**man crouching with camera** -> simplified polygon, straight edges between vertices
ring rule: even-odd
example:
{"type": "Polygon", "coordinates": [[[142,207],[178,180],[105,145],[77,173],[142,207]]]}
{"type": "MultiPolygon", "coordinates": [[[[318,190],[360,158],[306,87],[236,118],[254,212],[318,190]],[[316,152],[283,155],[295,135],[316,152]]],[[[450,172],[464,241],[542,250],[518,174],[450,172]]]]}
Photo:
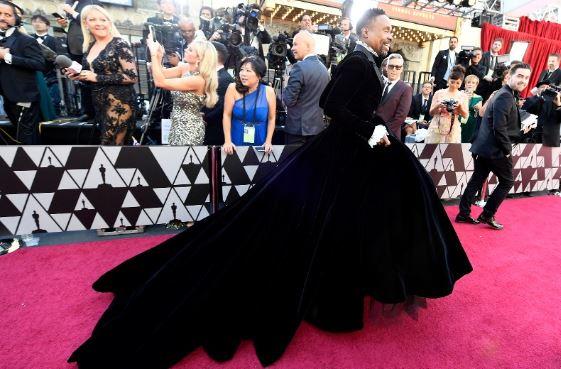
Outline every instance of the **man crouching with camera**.
{"type": "Polygon", "coordinates": [[[538,116],[536,131],[534,135],[534,141],[543,143],[543,145],[553,147],[560,147],[561,113],[561,87],[552,84],[544,83],[549,81],[539,82],[536,95],[526,99],[522,108],[529,113],[534,114],[538,116]]]}
{"type": "Polygon", "coordinates": [[[40,115],[40,97],[36,79],[36,71],[42,71],[45,67],[45,61],[39,44],[31,37],[20,32],[18,28],[21,24],[21,19],[17,12],[23,14],[23,10],[14,4],[4,0],[0,0],[0,94],[4,99],[4,108],[12,124],[16,125],[16,139],[18,144],[37,144],[37,126],[40,115]]]}

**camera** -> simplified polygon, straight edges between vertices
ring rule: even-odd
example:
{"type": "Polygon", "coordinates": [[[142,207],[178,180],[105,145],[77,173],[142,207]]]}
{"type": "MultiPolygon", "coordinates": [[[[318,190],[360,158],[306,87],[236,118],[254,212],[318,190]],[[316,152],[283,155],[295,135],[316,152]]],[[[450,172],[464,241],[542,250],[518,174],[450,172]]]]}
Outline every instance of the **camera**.
{"type": "Polygon", "coordinates": [[[461,65],[465,68],[467,69],[469,67],[471,59],[474,55],[473,51],[474,47],[472,46],[463,46],[461,51],[459,52],[456,60],[456,64],[460,64],[461,65]]]}
{"type": "Polygon", "coordinates": [[[237,24],[239,23],[239,19],[243,16],[245,20],[243,20],[246,31],[253,32],[257,31],[258,29],[260,18],[260,9],[254,5],[245,5],[242,3],[240,3],[235,10],[233,16],[234,23],[237,24]]]}
{"type": "MultiPolygon", "coordinates": [[[[181,41],[182,39],[179,28],[176,24],[165,22],[163,24],[159,24],[147,22],[143,31],[143,38],[146,39],[147,35],[151,32],[156,41],[160,43],[165,49],[171,50],[175,50],[181,52],[181,41]]],[[[150,56],[149,53],[146,57],[149,62],[150,56]]]]}
{"type": "Polygon", "coordinates": [[[556,97],[558,93],[561,93],[561,87],[556,85],[549,85],[541,94],[541,98],[545,101],[553,101],[556,97]]]}
{"type": "Polygon", "coordinates": [[[268,54],[267,59],[271,68],[279,70],[284,70],[287,64],[285,64],[289,46],[293,42],[286,33],[279,33],[278,36],[273,37],[273,41],[270,45],[268,54]]]}
{"type": "Polygon", "coordinates": [[[446,99],[448,100],[443,100],[442,103],[443,104],[446,106],[446,110],[450,113],[452,113],[458,103],[458,101],[454,99],[446,99]]]}

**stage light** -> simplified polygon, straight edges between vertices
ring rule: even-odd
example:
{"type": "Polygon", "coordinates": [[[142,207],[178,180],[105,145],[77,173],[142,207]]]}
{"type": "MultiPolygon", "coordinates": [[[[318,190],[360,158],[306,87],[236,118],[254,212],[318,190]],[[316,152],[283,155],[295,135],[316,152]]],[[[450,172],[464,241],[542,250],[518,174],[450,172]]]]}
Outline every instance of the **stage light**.
{"type": "MultiPolygon", "coordinates": [[[[357,24],[360,19],[362,16],[366,11],[367,10],[372,8],[376,8],[378,4],[378,1],[366,0],[360,0],[362,1],[357,1],[353,3],[350,14],[350,17],[353,24],[357,24]]],[[[358,29],[356,32],[360,32],[358,29]]]]}

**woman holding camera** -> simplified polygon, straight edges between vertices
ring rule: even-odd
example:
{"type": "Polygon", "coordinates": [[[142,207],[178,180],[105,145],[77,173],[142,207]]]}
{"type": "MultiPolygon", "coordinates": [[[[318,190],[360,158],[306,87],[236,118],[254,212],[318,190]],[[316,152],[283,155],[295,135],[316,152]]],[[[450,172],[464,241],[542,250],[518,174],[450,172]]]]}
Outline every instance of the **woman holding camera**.
{"type": "Polygon", "coordinates": [[[217,68],[217,53],[212,43],[208,41],[196,40],[190,43],[185,52],[184,58],[185,62],[173,68],[165,69],[162,65],[162,60],[164,53],[163,47],[157,42],[153,41],[152,33],[148,35],[147,44],[151,53],[152,63],[151,68],[155,86],[161,88],[172,91],[173,105],[171,116],[172,122],[168,140],[170,145],[202,145],[204,140],[205,126],[201,112],[203,105],[211,109],[218,101],[217,89],[218,85],[217,68]]]}
{"type": "Polygon", "coordinates": [[[464,92],[460,90],[464,77],[465,70],[460,64],[453,67],[448,80],[448,88],[439,90],[434,94],[429,114],[433,117],[428,129],[428,135],[424,143],[461,143],[461,130],[459,116],[467,119],[469,115],[468,102],[468,97],[464,92]]]}
{"type": "Polygon", "coordinates": [[[223,124],[225,142],[223,147],[225,152],[230,155],[234,152],[236,146],[264,146],[265,152],[270,153],[272,149],[272,137],[275,129],[276,97],[273,88],[262,83],[262,79],[266,72],[265,62],[260,58],[251,56],[241,60],[239,75],[234,83],[230,84],[226,92],[224,103],[223,124]]]}
{"type": "Polygon", "coordinates": [[[136,67],[133,54],[129,45],[120,35],[107,11],[98,5],[88,5],[81,11],[81,19],[84,38],[83,48],[84,54],[82,65],[82,71],[78,73],[70,68],[65,72],[70,79],[88,82],[92,85],[92,97],[95,110],[95,119],[102,132],[101,145],[116,145],[131,144],[132,133],[135,123],[135,93],[133,85],[137,80],[136,67]]]}

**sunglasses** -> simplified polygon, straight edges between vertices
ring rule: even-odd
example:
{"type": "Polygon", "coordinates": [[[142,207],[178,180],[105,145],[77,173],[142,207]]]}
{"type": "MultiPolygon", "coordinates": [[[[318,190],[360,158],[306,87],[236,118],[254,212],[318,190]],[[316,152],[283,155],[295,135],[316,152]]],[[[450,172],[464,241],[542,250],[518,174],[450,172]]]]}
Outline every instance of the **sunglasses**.
{"type": "Polygon", "coordinates": [[[399,65],[389,65],[388,63],[387,68],[390,69],[400,70],[404,67],[403,66],[399,65]]]}

